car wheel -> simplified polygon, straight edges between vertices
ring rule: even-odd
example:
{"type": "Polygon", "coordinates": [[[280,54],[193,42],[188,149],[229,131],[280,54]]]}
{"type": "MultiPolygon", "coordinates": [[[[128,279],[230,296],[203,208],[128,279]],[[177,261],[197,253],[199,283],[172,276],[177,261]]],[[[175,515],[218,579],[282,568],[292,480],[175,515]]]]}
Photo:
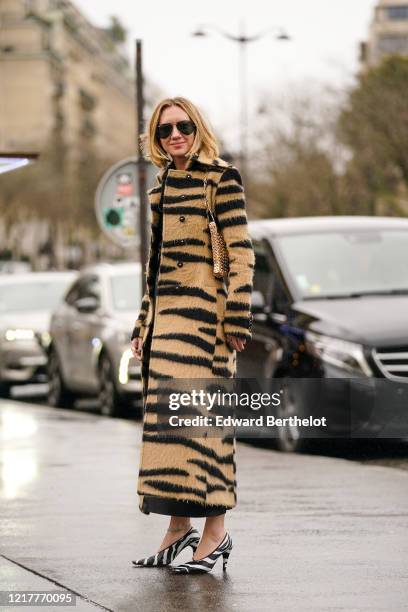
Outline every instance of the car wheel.
{"type": "MultiPolygon", "coordinates": [[[[296,385],[290,383],[293,379],[284,376],[280,381],[281,397],[281,402],[277,410],[276,417],[284,419],[293,416],[302,416],[302,408],[299,400],[299,396],[296,392],[296,385]]],[[[300,428],[295,424],[288,424],[277,427],[277,436],[274,440],[274,445],[279,451],[286,452],[300,452],[306,449],[309,441],[301,437],[300,428]]]]}
{"type": "Polygon", "coordinates": [[[51,350],[48,356],[47,367],[48,387],[47,400],[49,405],[55,407],[68,408],[72,408],[76,397],[65,385],[62,375],[60,361],[58,355],[54,349],[51,350]]]}
{"type": "Polygon", "coordinates": [[[99,390],[98,397],[101,415],[113,417],[122,415],[126,405],[126,401],[118,392],[116,386],[114,369],[108,356],[104,352],[100,358],[98,370],[99,390]]]}

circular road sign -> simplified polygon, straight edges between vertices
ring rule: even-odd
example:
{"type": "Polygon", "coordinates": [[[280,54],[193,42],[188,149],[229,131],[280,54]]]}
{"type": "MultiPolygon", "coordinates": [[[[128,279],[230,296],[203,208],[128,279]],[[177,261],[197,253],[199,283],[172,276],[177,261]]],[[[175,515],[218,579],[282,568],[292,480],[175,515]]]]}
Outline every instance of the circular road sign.
{"type": "MultiPolygon", "coordinates": [[[[95,209],[98,222],[103,232],[115,243],[124,248],[131,248],[138,247],[140,242],[140,234],[138,230],[140,222],[140,200],[138,190],[138,162],[136,158],[127,158],[113,165],[103,176],[97,188],[95,198],[95,209]]],[[[147,189],[154,185],[157,169],[150,163],[147,167],[147,189]]]]}

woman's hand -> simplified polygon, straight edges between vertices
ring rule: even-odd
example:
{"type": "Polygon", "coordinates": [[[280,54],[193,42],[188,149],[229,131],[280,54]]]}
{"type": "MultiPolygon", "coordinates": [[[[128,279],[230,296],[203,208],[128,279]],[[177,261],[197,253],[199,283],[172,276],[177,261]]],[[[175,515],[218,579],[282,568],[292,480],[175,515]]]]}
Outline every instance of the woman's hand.
{"type": "Polygon", "coordinates": [[[131,350],[133,355],[136,359],[141,360],[142,339],[141,337],[135,337],[131,342],[131,350]]]}
{"type": "Polygon", "coordinates": [[[244,349],[246,341],[247,340],[228,334],[227,333],[226,337],[228,344],[234,349],[240,352],[244,349]]]}

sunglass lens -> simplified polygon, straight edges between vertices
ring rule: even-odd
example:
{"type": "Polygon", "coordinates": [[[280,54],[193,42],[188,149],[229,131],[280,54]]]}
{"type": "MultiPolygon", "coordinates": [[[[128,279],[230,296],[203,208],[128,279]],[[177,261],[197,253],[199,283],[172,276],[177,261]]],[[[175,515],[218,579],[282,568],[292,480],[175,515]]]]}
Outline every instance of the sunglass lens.
{"type": "Polygon", "coordinates": [[[173,126],[169,123],[165,123],[167,124],[162,124],[158,126],[158,134],[161,139],[164,139],[169,137],[172,132],[173,126]]]}
{"type": "Polygon", "coordinates": [[[181,121],[177,123],[177,127],[179,131],[185,135],[189,135],[193,133],[195,129],[195,124],[191,121],[187,120],[185,121],[181,121]]]}

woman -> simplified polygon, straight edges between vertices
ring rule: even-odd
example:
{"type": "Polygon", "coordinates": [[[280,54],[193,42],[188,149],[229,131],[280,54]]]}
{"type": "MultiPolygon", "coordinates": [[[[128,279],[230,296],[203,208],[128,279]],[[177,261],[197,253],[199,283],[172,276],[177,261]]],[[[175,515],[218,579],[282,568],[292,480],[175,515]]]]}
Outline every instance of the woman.
{"type": "Polygon", "coordinates": [[[212,130],[198,109],[187,99],[178,97],[161,101],[153,112],[144,144],[145,154],[160,169],[157,186],[148,192],[152,216],[150,252],[146,273],[147,288],[132,335],[131,345],[134,356],[142,361],[144,409],[143,437],[138,484],[141,512],[171,515],[170,525],[157,552],[152,556],[133,561],[133,565],[156,566],[169,565],[186,546],[191,546],[194,554],[191,562],[171,568],[176,572],[187,573],[210,570],[222,554],[225,567],[233,542],[224,527],[225,512],[236,505],[235,436],[193,438],[157,435],[157,390],[159,381],[166,379],[207,379],[234,378],[236,374],[236,351],[242,351],[251,336],[250,302],[254,267],[254,253],[249,235],[242,182],[237,169],[218,157],[219,150],[212,130]],[[225,281],[214,276],[210,235],[208,227],[207,204],[214,210],[218,227],[224,238],[229,256],[229,276],[225,281]],[[202,538],[189,522],[192,516],[206,517],[202,538]]]}

